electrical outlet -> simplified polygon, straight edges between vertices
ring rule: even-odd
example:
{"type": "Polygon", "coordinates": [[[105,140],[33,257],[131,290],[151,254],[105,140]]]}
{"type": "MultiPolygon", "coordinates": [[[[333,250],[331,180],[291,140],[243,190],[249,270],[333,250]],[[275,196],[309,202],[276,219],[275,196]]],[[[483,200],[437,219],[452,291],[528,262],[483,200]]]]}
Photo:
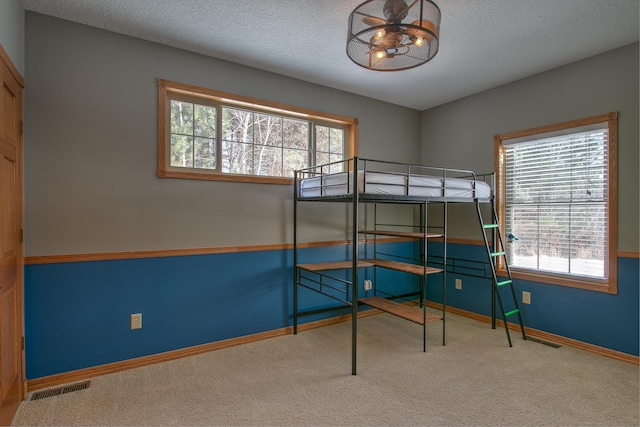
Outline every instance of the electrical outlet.
{"type": "Polygon", "coordinates": [[[132,330],[137,329],[141,329],[142,327],[142,315],[141,313],[137,313],[135,314],[131,314],[130,321],[130,329],[132,330]]]}
{"type": "Polygon", "coordinates": [[[364,280],[363,286],[365,291],[368,291],[372,289],[372,281],[370,280],[364,280]]]}
{"type": "Polygon", "coordinates": [[[460,279],[455,279],[455,289],[460,290],[462,290],[462,280],[460,279]]]}
{"type": "Polygon", "coordinates": [[[523,291],[522,294],[522,302],[525,304],[531,304],[531,293],[526,291],[523,291]]]}

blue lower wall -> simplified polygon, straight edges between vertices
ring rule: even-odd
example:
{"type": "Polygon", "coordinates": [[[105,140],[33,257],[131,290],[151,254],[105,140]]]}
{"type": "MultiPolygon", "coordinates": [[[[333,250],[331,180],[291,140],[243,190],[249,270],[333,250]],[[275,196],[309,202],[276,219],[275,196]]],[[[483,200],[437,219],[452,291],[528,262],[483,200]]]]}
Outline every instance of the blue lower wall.
{"type": "MultiPolygon", "coordinates": [[[[27,378],[31,379],[290,326],[292,322],[292,250],[269,251],[122,260],[30,265],[25,266],[25,326],[27,378]],[[132,313],[143,313],[143,329],[129,330],[129,318],[132,313]]],[[[639,259],[622,258],[618,260],[619,294],[614,295],[530,282],[515,281],[516,291],[528,290],[532,295],[532,304],[521,306],[525,324],[530,327],[638,356],[639,259]]],[[[490,286],[486,280],[450,273],[447,277],[447,305],[486,315],[490,315],[490,286]],[[454,278],[463,278],[463,290],[454,290],[454,278]]],[[[359,280],[371,279],[391,292],[401,293],[415,289],[420,282],[408,274],[385,271],[363,271],[359,280]]],[[[350,253],[348,247],[308,248],[300,252],[299,262],[340,260],[350,253]]],[[[448,257],[484,259],[485,255],[480,246],[449,244],[448,257]]],[[[300,304],[303,309],[322,308],[336,304],[310,291],[301,291],[300,304]]],[[[440,303],[442,296],[441,281],[436,277],[429,279],[428,290],[431,299],[440,303]]],[[[390,243],[388,252],[411,253],[416,247],[411,243],[390,243]]],[[[341,313],[333,312],[302,318],[304,322],[341,313]]]]}
{"type": "Polygon", "coordinates": [[[264,252],[70,263],[25,266],[25,325],[27,378],[29,379],[230,338],[280,328],[288,324],[290,269],[290,254],[282,250],[264,252]],[[130,330],[129,319],[132,313],[143,313],[143,329],[130,330]]]}

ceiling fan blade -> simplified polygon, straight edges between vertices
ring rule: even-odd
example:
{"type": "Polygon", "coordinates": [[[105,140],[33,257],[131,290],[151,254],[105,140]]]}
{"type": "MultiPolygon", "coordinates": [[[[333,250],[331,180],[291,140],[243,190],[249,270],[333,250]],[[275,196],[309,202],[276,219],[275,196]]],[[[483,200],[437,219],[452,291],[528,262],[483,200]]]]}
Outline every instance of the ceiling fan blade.
{"type": "Polygon", "coordinates": [[[362,19],[363,23],[364,23],[369,26],[374,26],[383,25],[387,23],[389,21],[384,20],[384,19],[372,16],[364,16],[362,19]]]}
{"type": "MultiPolygon", "coordinates": [[[[359,14],[363,15],[362,22],[369,26],[375,26],[388,24],[392,19],[387,20],[385,19],[359,12],[359,14]]],[[[400,0],[401,4],[402,2],[406,6],[401,9],[395,9],[400,11],[399,16],[395,17],[398,21],[404,18],[410,9],[417,4],[419,0],[414,0],[410,5],[406,5],[405,0],[400,0]]],[[[392,9],[398,7],[398,0],[394,0],[387,4],[392,9]]]]}

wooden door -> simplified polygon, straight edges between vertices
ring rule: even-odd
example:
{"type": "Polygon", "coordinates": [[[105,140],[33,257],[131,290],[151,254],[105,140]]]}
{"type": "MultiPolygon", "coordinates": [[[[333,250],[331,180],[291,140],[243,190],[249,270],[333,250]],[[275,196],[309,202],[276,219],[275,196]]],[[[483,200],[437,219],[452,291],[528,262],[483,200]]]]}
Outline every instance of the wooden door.
{"type": "Polygon", "coordinates": [[[23,397],[23,355],[22,342],[23,320],[22,312],[23,302],[22,282],[23,274],[22,238],[21,234],[22,222],[22,85],[21,78],[0,45],[0,207],[0,424],[6,425],[10,424],[23,397]]]}

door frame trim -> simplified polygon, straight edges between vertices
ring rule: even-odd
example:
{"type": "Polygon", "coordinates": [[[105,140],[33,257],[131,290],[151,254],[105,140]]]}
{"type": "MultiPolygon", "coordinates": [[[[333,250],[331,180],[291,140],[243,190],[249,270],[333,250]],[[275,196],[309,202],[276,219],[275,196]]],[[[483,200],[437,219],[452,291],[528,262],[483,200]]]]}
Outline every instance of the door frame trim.
{"type": "Polygon", "coordinates": [[[5,64],[9,69],[11,73],[21,87],[24,89],[25,85],[24,79],[11,60],[8,54],[0,43],[0,58],[5,64]]]}
{"type": "MultiPolygon", "coordinates": [[[[18,136],[16,148],[16,153],[17,175],[16,180],[17,186],[16,191],[18,202],[18,210],[16,214],[18,221],[17,227],[19,232],[24,229],[24,197],[23,193],[24,185],[23,145],[24,133],[23,127],[24,119],[24,95],[25,81],[23,77],[15,66],[9,55],[0,43],[0,62],[6,66],[20,88],[19,92],[18,107],[19,115],[18,120],[21,124],[21,128],[18,132],[18,136]]],[[[20,343],[24,344],[24,242],[23,238],[18,238],[17,267],[18,302],[19,332],[19,339],[20,343]]],[[[20,365],[19,369],[21,377],[18,382],[19,394],[22,400],[26,399],[27,390],[26,369],[25,350],[23,345],[20,345],[21,352],[20,365]]]]}

